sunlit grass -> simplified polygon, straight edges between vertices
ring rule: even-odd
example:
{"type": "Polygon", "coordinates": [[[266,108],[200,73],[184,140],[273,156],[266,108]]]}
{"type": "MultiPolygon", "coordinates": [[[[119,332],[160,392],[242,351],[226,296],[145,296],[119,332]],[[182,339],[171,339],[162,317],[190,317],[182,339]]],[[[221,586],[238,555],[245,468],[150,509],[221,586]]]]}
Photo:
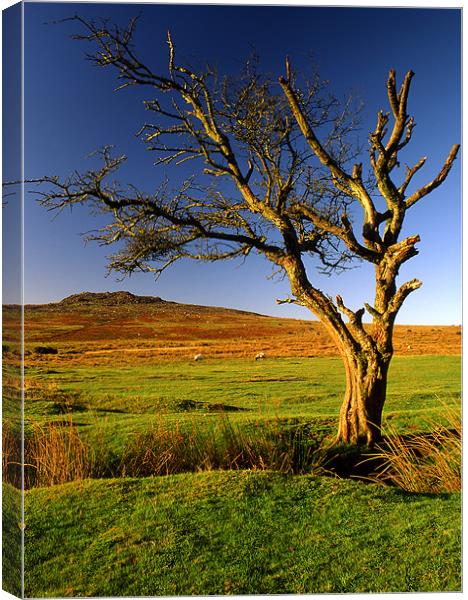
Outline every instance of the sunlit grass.
{"type": "Polygon", "coordinates": [[[461,490],[462,436],[462,429],[460,408],[446,407],[440,421],[428,420],[427,431],[403,436],[392,427],[386,429],[384,441],[373,454],[372,458],[382,460],[383,466],[379,472],[369,479],[374,482],[394,485],[409,492],[426,493],[452,492],[461,490]]]}
{"type": "MultiPolygon", "coordinates": [[[[58,306],[27,310],[25,411],[26,417],[26,593],[31,596],[86,596],[433,591],[460,589],[460,498],[455,485],[432,487],[430,495],[408,492],[406,483],[395,478],[385,486],[337,478],[356,474],[354,465],[364,459],[356,449],[330,449],[344,388],[343,367],[332,344],[318,324],[170,305],[165,312],[132,306],[109,310],[96,306],[67,311],[58,306]],[[57,348],[57,354],[40,355],[33,351],[37,345],[57,348]],[[266,351],[266,360],[253,360],[259,350],[266,351]],[[192,356],[200,351],[205,360],[195,363],[192,356]]],[[[404,439],[429,439],[446,412],[460,405],[459,328],[398,327],[395,338],[396,357],[392,363],[384,419],[385,431],[393,430],[404,439]]],[[[19,361],[9,352],[15,367],[4,376],[4,474],[18,485],[19,448],[17,437],[19,396],[16,392],[19,361]]],[[[12,540],[21,540],[17,511],[7,501],[3,526],[12,540]]],[[[18,569],[16,549],[5,556],[4,575],[18,569]]],[[[457,471],[457,460],[455,451],[450,453],[457,471]]],[[[422,478],[436,480],[425,471],[422,478]]]]}
{"type": "MultiPolygon", "coordinates": [[[[192,401],[203,407],[203,403],[232,405],[247,410],[236,415],[240,420],[248,416],[247,412],[301,416],[336,416],[344,390],[344,374],[341,360],[336,358],[293,359],[288,358],[259,361],[216,359],[195,363],[191,361],[127,367],[28,369],[27,376],[46,385],[56,384],[65,392],[79,393],[92,410],[120,410],[127,415],[150,414],[156,411],[179,412],[177,402],[192,401]]],[[[387,403],[385,413],[393,416],[398,413],[438,410],[441,401],[447,403],[456,402],[461,390],[459,357],[424,357],[395,358],[391,367],[387,403]]],[[[35,406],[32,402],[28,408],[33,411],[35,406]]]]}
{"type": "MultiPolygon", "coordinates": [[[[460,586],[460,541],[459,494],[420,496],[390,487],[320,476],[331,464],[323,464],[322,441],[334,431],[343,388],[342,362],[335,358],[285,359],[258,361],[209,359],[199,364],[178,361],[131,367],[40,367],[27,370],[26,411],[30,458],[29,485],[38,486],[26,493],[27,587],[30,595],[134,595],[428,591],[458,590],[460,586]]],[[[395,359],[391,374],[384,424],[405,435],[427,433],[433,428],[428,416],[440,423],[447,406],[459,406],[460,364],[457,357],[423,357],[395,359]]]]}
{"type": "Polygon", "coordinates": [[[460,494],[418,495],[404,493],[397,489],[323,477],[281,475],[277,473],[244,471],[213,471],[204,473],[139,479],[93,480],[34,490],[26,493],[26,595],[35,597],[56,596],[129,596],[320,593],[435,592],[460,590],[460,494]]]}

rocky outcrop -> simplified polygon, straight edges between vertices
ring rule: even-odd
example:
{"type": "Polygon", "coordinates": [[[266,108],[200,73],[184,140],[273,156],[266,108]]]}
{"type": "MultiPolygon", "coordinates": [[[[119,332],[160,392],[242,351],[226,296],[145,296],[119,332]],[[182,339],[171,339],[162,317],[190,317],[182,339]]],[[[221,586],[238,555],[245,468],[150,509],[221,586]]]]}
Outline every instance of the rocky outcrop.
{"type": "Polygon", "coordinates": [[[75,305],[99,304],[109,306],[135,304],[163,304],[166,302],[159,297],[145,296],[138,296],[126,291],[120,291],[116,292],[100,292],[102,293],[85,292],[74,294],[63,299],[58,304],[66,306],[75,305]]]}

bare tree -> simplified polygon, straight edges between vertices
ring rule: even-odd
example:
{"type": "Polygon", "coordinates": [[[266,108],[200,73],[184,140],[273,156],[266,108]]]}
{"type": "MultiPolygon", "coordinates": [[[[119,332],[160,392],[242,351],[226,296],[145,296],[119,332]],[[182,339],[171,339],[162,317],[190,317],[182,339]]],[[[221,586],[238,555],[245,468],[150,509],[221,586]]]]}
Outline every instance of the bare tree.
{"type": "Polygon", "coordinates": [[[146,122],[139,133],[150,150],[158,153],[157,165],[182,165],[190,161],[200,177],[187,179],[176,194],[171,192],[167,181],[153,195],[108,180],[126,158],[114,157],[109,147],[100,151],[102,165],[99,169],[73,175],[65,180],[50,176],[39,180],[53,185],[41,195],[44,205],[56,209],[76,204],[89,204],[94,210],[112,217],[90,237],[102,244],[118,246],[108,266],[125,274],[136,270],[159,273],[180,259],[215,261],[247,256],[253,251],[265,256],[290,282],[292,297],[278,302],[292,302],[306,307],[323,323],[337,345],[345,365],[346,389],[339,420],[338,441],[373,444],[381,437],[381,422],[386,393],[388,368],[393,354],[392,338],[395,319],[406,297],[422,285],[417,278],[396,286],[400,266],[417,254],[418,235],[400,239],[406,212],[444,181],[456,158],[460,145],[454,145],[436,178],[409,194],[410,182],[426,161],[425,156],[396,180],[399,154],[411,140],[415,121],[407,113],[407,102],[413,73],[409,70],[398,90],[395,72],[391,70],[386,84],[391,112],[379,112],[375,129],[370,135],[370,174],[364,178],[362,164],[356,162],[360,152],[349,138],[355,128],[354,109],[327,95],[318,76],[301,86],[286,60],[286,75],[275,82],[260,76],[254,60],[239,78],[220,80],[211,68],[201,73],[178,64],[170,34],[168,73],[159,75],[138,59],[133,43],[135,19],[124,29],[75,17],[85,31],[75,38],[92,43],[94,51],[87,57],[98,66],[115,68],[120,87],[147,86],[155,96],[144,103],[153,119],[146,122]],[[332,299],[313,284],[313,273],[304,266],[305,256],[316,256],[320,270],[330,272],[345,268],[352,259],[373,263],[375,278],[375,301],[355,311],[346,306],[341,296],[332,299]],[[373,320],[371,326],[362,324],[365,310],[373,320]]]}

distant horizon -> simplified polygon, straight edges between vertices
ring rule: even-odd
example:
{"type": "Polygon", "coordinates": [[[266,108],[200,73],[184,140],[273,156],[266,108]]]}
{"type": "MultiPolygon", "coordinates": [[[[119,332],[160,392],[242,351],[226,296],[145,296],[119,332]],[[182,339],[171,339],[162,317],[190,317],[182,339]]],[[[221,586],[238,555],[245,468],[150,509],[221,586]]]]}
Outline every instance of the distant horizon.
{"type": "MultiPolygon", "coordinates": [[[[276,314],[270,314],[261,312],[253,309],[249,310],[235,306],[205,303],[203,304],[179,300],[175,300],[155,294],[141,294],[132,292],[128,289],[110,290],[103,289],[98,291],[84,290],[72,293],[60,298],[41,302],[25,302],[23,306],[42,306],[50,304],[57,304],[71,297],[87,294],[99,295],[102,294],[110,294],[127,293],[135,297],[150,298],[159,299],[164,302],[192,306],[201,306],[209,308],[218,308],[255,314],[262,316],[283,319],[321,322],[309,310],[307,315],[303,317],[299,316],[283,316],[276,314]]],[[[427,327],[435,326],[440,327],[462,327],[462,323],[407,323],[397,322],[395,326],[404,326],[427,327]]],[[[20,304],[3,302],[3,306],[20,306],[20,304]]],[[[363,319],[364,324],[371,325],[372,323],[363,319]]]]}

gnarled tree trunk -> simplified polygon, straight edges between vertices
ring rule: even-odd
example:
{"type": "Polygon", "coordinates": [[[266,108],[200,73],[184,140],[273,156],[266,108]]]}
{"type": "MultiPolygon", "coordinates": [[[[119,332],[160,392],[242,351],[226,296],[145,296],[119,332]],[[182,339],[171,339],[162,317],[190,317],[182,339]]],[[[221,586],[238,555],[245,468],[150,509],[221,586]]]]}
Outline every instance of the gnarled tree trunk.
{"type": "Polygon", "coordinates": [[[335,305],[330,298],[311,285],[307,278],[302,260],[298,257],[281,262],[288,276],[293,294],[301,305],[306,306],[324,324],[340,352],[345,367],[346,383],[344,399],[340,410],[337,440],[344,443],[375,445],[381,438],[382,413],[386,398],[387,380],[388,371],[393,352],[392,340],[394,317],[388,310],[388,297],[394,297],[394,286],[391,280],[388,286],[377,268],[376,304],[380,310],[374,309],[374,321],[372,330],[362,324],[363,309],[355,312],[344,305],[341,296],[337,296],[335,305]],[[347,315],[348,323],[344,322],[340,313],[347,315]],[[387,294],[387,286],[391,293],[387,294]]]}
{"type": "Polygon", "coordinates": [[[379,353],[370,356],[361,349],[352,352],[348,352],[343,355],[346,374],[346,383],[345,396],[341,407],[337,440],[346,443],[354,443],[365,442],[368,446],[372,446],[381,439],[382,412],[386,398],[387,377],[390,358],[379,353]]]}

